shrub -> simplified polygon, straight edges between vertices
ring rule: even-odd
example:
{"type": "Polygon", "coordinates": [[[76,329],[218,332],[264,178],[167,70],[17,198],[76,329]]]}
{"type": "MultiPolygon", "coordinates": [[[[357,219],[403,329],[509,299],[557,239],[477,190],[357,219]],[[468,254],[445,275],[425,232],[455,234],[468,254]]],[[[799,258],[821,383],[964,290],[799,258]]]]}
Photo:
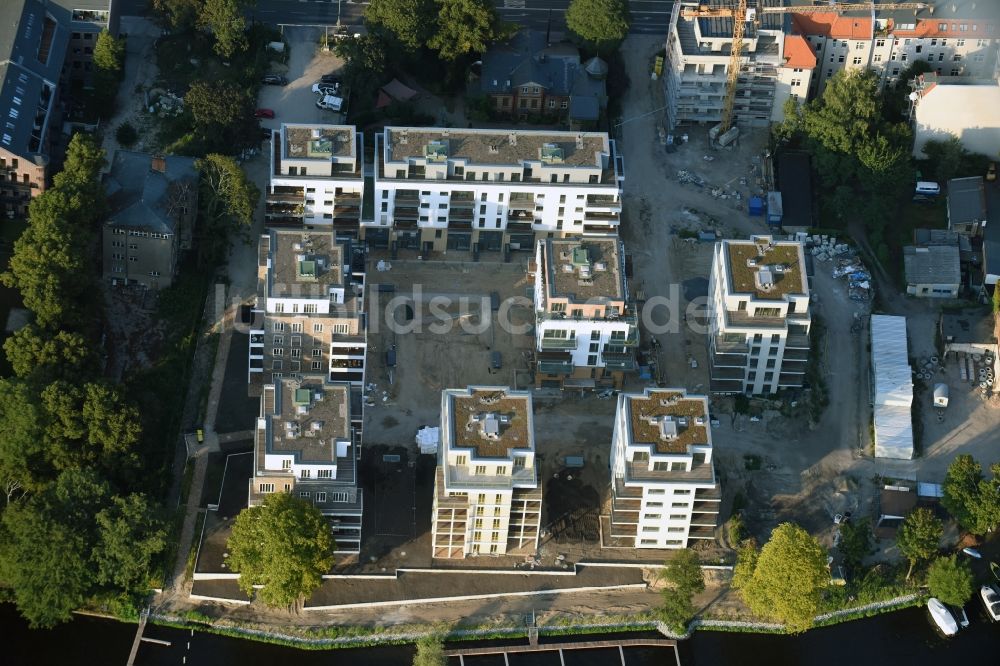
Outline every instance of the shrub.
{"type": "Polygon", "coordinates": [[[124,122],[119,125],[115,133],[115,138],[119,145],[125,148],[129,148],[137,142],[138,138],[138,134],[135,128],[128,122],[124,122]]]}

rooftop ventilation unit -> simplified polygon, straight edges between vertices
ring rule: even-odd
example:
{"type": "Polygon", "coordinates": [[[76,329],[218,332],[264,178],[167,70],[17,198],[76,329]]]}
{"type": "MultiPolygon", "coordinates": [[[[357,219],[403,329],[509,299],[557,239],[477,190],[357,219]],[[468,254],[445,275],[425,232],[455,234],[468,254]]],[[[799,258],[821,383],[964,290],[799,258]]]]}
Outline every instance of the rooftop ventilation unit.
{"type": "Polygon", "coordinates": [[[509,135],[509,142],[511,146],[516,146],[517,144],[517,136],[516,132],[510,132],[509,135]]]}
{"type": "Polygon", "coordinates": [[[598,272],[602,272],[607,271],[607,264],[603,262],[596,262],[593,266],[594,271],[598,272]]]}
{"type": "Polygon", "coordinates": [[[425,146],[424,153],[425,158],[431,162],[445,162],[448,157],[448,141],[445,139],[431,141],[425,146]]]}
{"type": "Polygon", "coordinates": [[[540,160],[546,164],[561,164],[564,160],[564,150],[556,144],[552,143],[544,143],[540,150],[540,160]]]}
{"type": "Polygon", "coordinates": [[[656,419],[658,422],[661,439],[668,440],[676,439],[678,435],[678,424],[671,416],[664,416],[656,419]]]}
{"type": "Polygon", "coordinates": [[[489,147],[489,152],[492,154],[496,154],[500,151],[499,150],[498,146],[495,144],[490,144],[489,147]]]}
{"type": "Polygon", "coordinates": [[[322,135],[322,131],[318,128],[312,128],[311,131],[311,137],[314,139],[319,139],[322,135]]]}

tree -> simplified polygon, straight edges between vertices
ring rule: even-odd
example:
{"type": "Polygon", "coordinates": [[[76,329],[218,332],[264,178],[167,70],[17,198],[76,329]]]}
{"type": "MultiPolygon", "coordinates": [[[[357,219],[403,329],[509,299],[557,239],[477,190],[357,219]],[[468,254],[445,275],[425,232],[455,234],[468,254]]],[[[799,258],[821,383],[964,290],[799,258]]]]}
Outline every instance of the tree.
{"type": "Polygon", "coordinates": [[[115,139],[122,147],[127,148],[131,147],[137,142],[139,137],[137,132],[133,125],[128,122],[122,122],[115,131],[115,139]]]}
{"type": "Polygon", "coordinates": [[[276,493],[267,496],[262,504],[245,509],[236,518],[228,541],[229,561],[232,570],[240,574],[239,583],[241,589],[248,595],[254,594],[254,585],[264,586],[256,594],[267,605],[279,607],[292,605],[304,601],[321,583],[323,574],[327,573],[334,561],[332,554],[334,544],[328,523],[319,510],[309,503],[287,493],[276,493]]]}
{"type": "Polygon", "coordinates": [[[16,606],[32,627],[47,628],[70,619],[72,611],[82,605],[89,594],[95,577],[90,555],[96,540],[94,517],[108,497],[108,486],[92,471],[72,470],[63,473],[54,484],[23,502],[11,504],[4,510],[0,543],[0,577],[13,588],[16,606]]]}
{"type": "Polygon", "coordinates": [[[926,156],[931,169],[931,175],[937,181],[943,183],[959,175],[965,175],[961,173],[963,162],[968,154],[958,137],[953,135],[943,140],[929,140],[923,146],[922,151],[926,156]]]}
{"type": "Polygon", "coordinates": [[[20,378],[33,378],[37,381],[45,383],[59,377],[77,376],[92,359],[88,341],[79,333],[60,330],[51,335],[43,331],[35,324],[30,324],[17,331],[5,341],[3,346],[8,360],[16,376],[20,378]]]}
{"type": "Polygon", "coordinates": [[[255,100],[249,91],[226,81],[199,81],[192,84],[185,96],[185,105],[191,112],[200,144],[210,148],[204,152],[220,152],[235,153],[248,145],[257,141],[258,123],[253,114],[255,100]]]}
{"type": "Polygon", "coordinates": [[[0,477],[6,485],[28,491],[36,491],[43,488],[51,473],[47,460],[47,452],[40,423],[42,415],[29,388],[23,381],[0,379],[0,431],[3,435],[0,439],[0,477]]]}
{"type": "Polygon", "coordinates": [[[600,49],[621,41],[626,37],[629,29],[629,14],[625,0],[572,0],[566,11],[566,23],[570,30],[582,39],[595,45],[600,49]]]}
{"type": "Polygon", "coordinates": [[[914,568],[919,562],[929,560],[937,551],[943,532],[942,522],[934,516],[933,512],[925,508],[918,508],[907,516],[897,531],[896,541],[901,554],[909,560],[910,565],[906,577],[908,581],[914,568]]]}
{"type": "Polygon", "coordinates": [[[943,485],[943,496],[941,502],[942,506],[955,518],[962,527],[971,531],[975,522],[974,514],[978,500],[979,483],[982,479],[982,467],[971,455],[961,454],[955,458],[949,466],[943,485]]]}
{"type": "Polygon", "coordinates": [[[93,555],[97,570],[97,580],[103,584],[113,585],[126,592],[144,592],[148,586],[149,573],[156,556],[166,548],[167,532],[144,494],[132,494],[125,497],[113,497],[111,506],[102,509],[95,517],[99,531],[99,540],[93,555]]]}
{"type": "Polygon", "coordinates": [[[733,570],[733,575],[731,583],[733,588],[738,590],[749,586],[752,580],[757,563],[759,551],[753,539],[747,539],[740,543],[737,553],[737,560],[733,570]]]}
{"type": "Polygon", "coordinates": [[[124,40],[116,38],[105,28],[99,34],[94,46],[92,57],[94,69],[112,74],[120,78],[124,67],[125,47],[124,40]]]}
{"type": "Polygon", "coordinates": [[[855,148],[873,134],[881,119],[881,113],[877,74],[870,70],[842,70],[828,80],[821,99],[808,103],[804,119],[804,127],[807,135],[829,151],[850,155],[854,154],[855,148]]]}
{"type": "Polygon", "coordinates": [[[198,23],[199,27],[210,29],[215,37],[214,51],[223,58],[227,59],[239,52],[247,50],[248,46],[246,35],[246,21],[242,11],[251,5],[250,0],[205,0],[198,17],[198,23]]]}
{"type": "Polygon", "coordinates": [[[205,158],[196,161],[196,167],[201,175],[201,199],[203,216],[212,221],[228,220],[238,227],[249,227],[253,225],[254,215],[260,194],[259,190],[235,161],[231,158],[216,154],[209,154],[205,158]]]}
{"type": "Polygon", "coordinates": [[[387,43],[387,37],[377,31],[350,38],[337,39],[333,47],[334,53],[346,62],[342,71],[344,83],[358,99],[366,99],[374,97],[379,86],[383,83],[388,64],[388,54],[391,50],[391,45],[387,43]]]}
{"type": "Polygon", "coordinates": [[[416,51],[425,45],[433,34],[435,17],[438,8],[433,0],[373,0],[364,11],[364,17],[367,24],[380,28],[392,35],[399,44],[409,51],[416,51]]]}
{"type": "Polygon", "coordinates": [[[437,32],[430,38],[428,45],[439,52],[440,57],[446,60],[454,60],[469,53],[481,53],[487,50],[490,43],[502,39],[510,34],[509,28],[502,22],[494,4],[489,0],[441,0],[437,20],[437,32]]]}
{"type": "Polygon", "coordinates": [[[931,594],[946,604],[962,607],[973,595],[973,573],[966,562],[958,560],[956,554],[948,557],[940,557],[933,561],[928,570],[928,585],[931,594]]]}
{"type": "Polygon", "coordinates": [[[791,632],[802,632],[810,627],[819,608],[821,592],[831,579],[827,568],[825,551],[816,540],[800,527],[791,523],[783,523],[773,531],[769,540],[761,550],[749,575],[750,562],[745,562],[738,578],[734,570],[734,587],[738,579],[741,597],[755,614],[780,622],[791,632]]]}
{"type": "Polygon", "coordinates": [[[863,559],[871,552],[873,537],[870,522],[866,519],[855,522],[841,523],[840,528],[840,540],[838,548],[848,569],[853,570],[861,566],[863,559]]]}
{"type": "Polygon", "coordinates": [[[665,623],[676,633],[683,634],[689,621],[693,618],[695,612],[692,602],[692,596],[705,590],[703,573],[696,553],[688,549],[680,550],[672,559],[666,561],[662,576],[671,586],[663,589],[662,594],[663,604],[660,609],[660,615],[665,623]]]}
{"type": "Polygon", "coordinates": [[[449,662],[444,654],[444,647],[442,639],[436,635],[427,635],[420,638],[416,643],[416,651],[413,661],[413,666],[444,666],[449,662]]]}
{"type": "Polygon", "coordinates": [[[204,0],[152,0],[152,7],[157,16],[159,24],[177,31],[183,32],[194,27],[197,21],[204,0]]]}

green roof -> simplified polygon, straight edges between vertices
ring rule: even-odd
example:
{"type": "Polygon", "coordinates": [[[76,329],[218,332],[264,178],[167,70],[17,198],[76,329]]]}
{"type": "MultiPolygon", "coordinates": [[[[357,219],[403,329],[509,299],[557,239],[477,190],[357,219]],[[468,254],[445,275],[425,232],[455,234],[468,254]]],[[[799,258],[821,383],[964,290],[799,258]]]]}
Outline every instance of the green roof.
{"type": "Polygon", "coordinates": [[[295,389],[293,400],[296,406],[310,404],[311,400],[311,392],[309,389],[301,388],[295,389]]]}
{"type": "Polygon", "coordinates": [[[316,262],[312,260],[301,260],[298,265],[298,276],[301,278],[317,278],[316,266],[316,262]]]}
{"type": "Polygon", "coordinates": [[[589,253],[585,247],[578,247],[573,249],[572,254],[572,264],[577,267],[589,265],[589,253]]]}

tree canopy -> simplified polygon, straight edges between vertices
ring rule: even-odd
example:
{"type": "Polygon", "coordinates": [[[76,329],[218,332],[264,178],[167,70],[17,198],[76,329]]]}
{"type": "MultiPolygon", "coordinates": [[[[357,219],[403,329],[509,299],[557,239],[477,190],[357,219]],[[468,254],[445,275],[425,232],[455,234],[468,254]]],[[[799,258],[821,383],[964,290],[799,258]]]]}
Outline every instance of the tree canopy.
{"type": "Polygon", "coordinates": [[[198,26],[211,30],[215,37],[214,51],[223,58],[229,58],[238,52],[244,51],[249,47],[246,35],[246,21],[244,17],[243,10],[253,4],[252,0],[203,0],[203,4],[197,18],[198,26]]]}
{"type": "Polygon", "coordinates": [[[864,558],[871,552],[873,537],[870,522],[866,519],[844,523],[839,526],[841,536],[838,548],[848,569],[853,570],[860,567],[864,558]]]}
{"type": "Polygon", "coordinates": [[[240,574],[239,583],[241,589],[248,595],[254,594],[254,585],[264,586],[256,594],[268,606],[287,607],[302,602],[322,583],[322,576],[332,567],[334,544],[329,525],[317,507],[288,493],[276,493],[267,496],[262,504],[245,509],[236,517],[228,543],[230,555],[228,562],[232,569],[240,574]]]}
{"type": "Polygon", "coordinates": [[[441,0],[437,17],[437,30],[428,43],[430,47],[438,51],[442,59],[453,60],[470,53],[482,53],[486,51],[490,43],[502,39],[511,34],[510,28],[501,20],[494,3],[490,0],[441,0]]]}
{"type": "Polygon", "coordinates": [[[235,160],[227,156],[212,153],[196,161],[196,167],[200,173],[199,202],[202,223],[199,232],[199,253],[203,263],[214,263],[221,259],[231,230],[248,230],[253,224],[256,207],[260,196],[260,191],[235,160]]]}
{"type": "Polygon", "coordinates": [[[931,510],[924,508],[917,508],[907,516],[897,531],[896,542],[901,554],[909,560],[910,566],[906,576],[908,580],[915,566],[919,563],[930,559],[937,552],[943,532],[943,523],[935,517],[931,510]]]}
{"type": "Polygon", "coordinates": [[[145,591],[148,587],[148,576],[155,559],[167,546],[167,535],[164,525],[146,496],[139,494],[131,494],[125,497],[114,497],[109,505],[95,515],[100,537],[93,554],[97,572],[97,578],[100,583],[114,585],[125,591],[145,591]]]}
{"type": "Polygon", "coordinates": [[[963,454],[955,458],[948,469],[943,486],[942,504],[955,518],[962,528],[974,534],[983,535],[1000,526],[1000,475],[994,465],[991,479],[984,479],[981,465],[969,455],[963,454]]]}
{"type": "Polygon", "coordinates": [[[769,540],[758,553],[749,548],[741,550],[733,581],[744,601],[756,615],[783,623],[790,632],[802,632],[810,627],[818,610],[822,591],[829,583],[830,577],[826,564],[826,553],[817,541],[802,528],[792,523],[783,523],[773,531],[769,540]]]}
{"type": "Polygon", "coordinates": [[[433,0],[372,0],[364,11],[365,22],[389,33],[402,47],[414,52],[427,44],[434,31],[437,7],[433,0]]]}
{"type": "Polygon", "coordinates": [[[664,622],[675,632],[679,634],[685,633],[688,622],[693,618],[695,613],[692,601],[694,595],[704,591],[705,587],[703,574],[697,554],[687,548],[677,552],[675,556],[666,562],[661,576],[669,585],[661,591],[662,603],[660,615],[664,622]]]}
{"type": "Polygon", "coordinates": [[[933,561],[928,570],[928,577],[927,582],[931,595],[950,605],[962,607],[973,595],[973,575],[969,566],[966,562],[958,560],[956,554],[946,557],[940,557],[933,561]]]}
{"type": "Polygon", "coordinates": [[[572,0],[566,11],[566,23],[570,30],[582,39],[600,48],[619,42],[627,36],[630,21],[628,9],[624,0],[572,0]]]}

